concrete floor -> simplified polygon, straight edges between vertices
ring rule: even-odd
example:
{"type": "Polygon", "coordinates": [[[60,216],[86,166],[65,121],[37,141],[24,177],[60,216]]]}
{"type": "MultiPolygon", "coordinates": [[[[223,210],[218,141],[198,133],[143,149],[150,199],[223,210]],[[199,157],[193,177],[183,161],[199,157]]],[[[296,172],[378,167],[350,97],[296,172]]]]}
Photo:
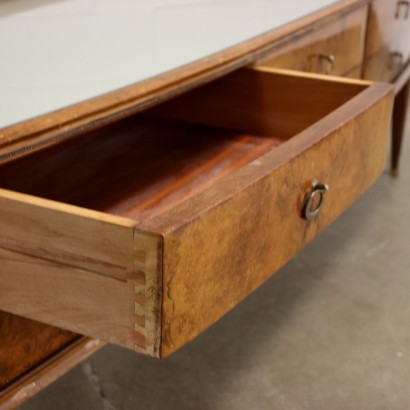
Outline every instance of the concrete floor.
{"type": "Polygon", "coordinates": [[[24,410],[86,409],[195,410],[370,410],[406,410],[410,407],[410,130],[408,129],[400,178],[395,180],[385,175],[340,219],[249,298],[197,339],[165,361],[157,361],[114,346],[106,347],[22,406],[24,410]]]}

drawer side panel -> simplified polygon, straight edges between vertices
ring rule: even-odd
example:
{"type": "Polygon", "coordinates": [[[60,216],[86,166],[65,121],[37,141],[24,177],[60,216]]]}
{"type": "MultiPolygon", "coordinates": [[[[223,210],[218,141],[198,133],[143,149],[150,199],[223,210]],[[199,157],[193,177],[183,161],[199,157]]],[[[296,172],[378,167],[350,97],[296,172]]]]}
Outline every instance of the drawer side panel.
{"type": "Polygon", "coordinates": [[[162,243],[157,236],[148,236],[137,232],[135,238],[135,269],[125,281],[96,274],[77,268],[0,248],[0,309],[8,312],[73,331],[80,334],[110,342],[153,356],[158,356],[160,311],[159,307],[160,293],[158,286],[161,262],[160,253],[162,243]]]}
{"type": "Polygon", "coordinates": [[[125,218],[117,217],[64,204],[6,190],[0,188],[0,247],[44,259],[57,262],[87,270],[100,274],[124,280],[128,272],[133,271],[133,228],[134,222],[125,218]]]}
{"type": "Polygon", "coordinates": [[[129,283],[98,275],[79,269],[7,250],[0,248],[0,309],[32,319],[63,328],[85,335],[134,348],[134,342],[132,330],[134,326],[133,286],[129,283]]]}

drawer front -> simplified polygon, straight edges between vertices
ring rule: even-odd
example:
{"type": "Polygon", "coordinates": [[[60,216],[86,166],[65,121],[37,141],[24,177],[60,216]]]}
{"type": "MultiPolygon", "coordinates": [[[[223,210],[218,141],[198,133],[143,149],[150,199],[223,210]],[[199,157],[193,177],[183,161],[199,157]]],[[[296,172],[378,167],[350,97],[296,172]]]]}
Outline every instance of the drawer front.
{"type": "MultiPolygon", "coordinates": [[[[166,356],[205,329],[261,284],[344,211],[356,198],[374,182],[384,169],[388,132],[392,106],[392,93],[384,94],[387,85],[375,84],[362,94],[297,136],[290,145],[284,144],[250,164],[212,190],[196,197],[164,216],[151,221],[149,228],[163,232],[173,221],[180,219],[179,227],[164,235],[163,283],[166,290],[163,301],[162,355],[166,356]],[[303,204],[314,180],[328,184],[329,190],[325,195],[325,202],[317,220],[308,222],[300,216],[303,204]]],[[[342,93],[340,88],[331,91],[317,82],[305,82],[303,74],[284,75],[278,82],[277,71],[264,68],[258,71],[259,79],[233,78],[231,83],[218,88],[218,105],[210,103],[215,100],[212,89],[196,94],[169,110],[172,114],[195,121],[204,121],[204,112],[199,113],[191,108],[197,101],[206,100],[210,102],[205,110],[216,125],[238,128],[241,121],[248,124],[266,113],[264,132],[269,133],[269,112],[273,105],[281,121],[288,123],[295,110],[310,99],[313,111],[319,109],[320,101],[311,101],[310,95],[321,95],[322,101],[342,93]],[[246,101],[243,112],[233,109],[234,115],[217,116],[225,98],[246,101]],[[248,82],[267,90],[259,107],[249,96],[243,86],[248,82]],[[288,95],[279,106],[274,105],[275,95],[288,95]],[[252,106],[255,112],[254,116],[245,114],[252,106]]]]}
{"type": "MultiPolygon", "coordinates": [[[[112,158],[108,156],[106,166],[98,160],[106,155],[91,146],[94,161],[81,159],[80,168],[95,176],[93,189],[100,182],[104,199],[113,195],[116,209],[129,209],[134,193],[137,198],[145,198],[143,205],[144,218],[116,216],[67,204],[0,189],[0,260],[0,309],[124,346],[154,356],[166,356],[199,334],[243,299],[343,212],[379,175],[384,167],[388,129],[393,97],[392,87],[386,84],[370,84],[360,81],[261,68],[256,70],[244,69],[166,103],[149,113],[153,118],[149,131],[155,128],[160,116],[188,125],[190,131],[196,129],[194,123],[207,124],[199,133],[182,141],[182,149],[177,154],[178,165],[201,153],[198,137],[213,134],[204,154],[206,162],[188,162],[189,173],[175,181],[157,170],[161,163],[172,161],[170,151],[176,140],[166,146],[164,157],[159,162],[157,156],[159,145],[152,144],[150,133],[146,152],[148,168],[154,171],[153,186],[136,185],[135,177],[129,179],[130,185],[121,185],[126,197],[118,195],[112,158]],[[317,219],[309,221],[302,218],[302,208],[315,180],[330,185],[317,219]],[[225,131],[230,130],[247,141],[260,141],[255,145],[223,142],[223,151],[211,151],[225,131]],[[154,200],[161,205],[160,210],[148,217],[145,212],[154,200]],[[230,160],[239,151],[244,153],[237,161],[230,160]],[[279,146],[269,142],[269,138],[282,140],[279,146]],[[202,181],[207,169],[211,170],[208,180],[202,181]],[[110,170],[108,181],[102,170],[110,170]],[[204,188],[198,192],[196,184],[203,184],[204,188]],[[232,173],[226,170],[235,163],[232,173]],[[171,183],[165,186],[162,178],[171,183]],[[216,172],[224,174],[216,179],[216,172]]],[[[47,153],[37,162],[54,177],[62,165],[65,150],[72,150],[75,162],[84,157],[86,145],[77,141],[69,143],[52,158],[47,153]]],[[[106,131],[107,149],[124,163],[124,152],[115,149],[122,144],[134,155],[120,134],[121,127],[113,134],[110,129],[106,131]]],[[[28,157],[2,170],[2,176],[21,177],[26,180],[32,158],[28,157]]],[[[64,189],[71,193],[84,191],[84,176],[78,179],[65,173],[64,189]]],[[[135,141],[142,132],[139,120],[122,127],[135,141]]],[[[95,131],[98,149],[102,146],[102,135],[95,131]]],[[[52,181],[40,173],[39,181],[47,181],[47,190],[52,181]]],[[[176,138],[185,126],[169,136],[176,138]]],[[[61,181],[57,176],[55,186],[61,189],[61,181]]]]}
{"type": "Polygon", "coordinates": [[[259,61],[260,64],[272,67],[342,76],[356,67],[361,64],[364,52],[364,44],[367,10],[366,6],[321,27],[312,30],[297,39],[293,39],[286,45],[281,47],[259,61]]]}
{"type": "Polygon", "coordinates": [[[408,53],[409,33],[410,14],[409,3],[407,0],[375,0],[371,3],[368,24],[368,29],[366,39],[366,57],[369,57],[379,52],[383,49],[393,49],[398,52],[408,53]]]}
{"type": "Polygon", "coordinates": [[[393,50],[397,50],[392,44],[391,46],[384,48],[374,55],[366,59],[364,66],[364,71],[363,78],[367,80],[373,81],[392,82],[399,75],[403,68],[404,64],[402,58],[402,53],[393,50]]]}

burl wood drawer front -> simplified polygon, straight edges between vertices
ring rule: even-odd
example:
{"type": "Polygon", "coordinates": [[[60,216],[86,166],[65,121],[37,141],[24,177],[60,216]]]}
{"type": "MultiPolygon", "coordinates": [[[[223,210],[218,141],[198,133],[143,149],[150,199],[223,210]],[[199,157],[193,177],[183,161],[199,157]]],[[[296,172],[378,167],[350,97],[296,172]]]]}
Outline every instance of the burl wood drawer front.
{"type": "Polygon", "coordinates": [[[391,86],[262,68],[243,69],[149,111],[0,167],[0,309],[121,345],[157,357],[166,356],[199,334],[243,299],[343,212],[383,171],[393,94],[391,86]],[[302,218],[302,208],[315,180],[330,186],[317,219],[309,221],[302,218]]]}
{"type": "Polygon", "coordinates": [[[363,59],[368,8],[366,6],[358,9],[319,28],[312,28],[306,33],[301,34],[298,39],[292,39],[292,41],[260,60],[260,64],[273,67],[310,72],[344,76],[350,71],[361,64],[363,59]]]}

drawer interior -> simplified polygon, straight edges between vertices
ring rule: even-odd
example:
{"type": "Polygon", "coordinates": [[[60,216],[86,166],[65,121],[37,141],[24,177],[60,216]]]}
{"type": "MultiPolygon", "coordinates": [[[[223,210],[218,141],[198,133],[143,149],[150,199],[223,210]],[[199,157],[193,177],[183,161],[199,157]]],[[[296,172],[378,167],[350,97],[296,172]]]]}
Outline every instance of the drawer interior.
{"type": "Polygon", "coordinates": [[[226,77],[162,104],[153,109],[94,131],[80,137],[6,164],[0,168],[0,187],[44,198],[127,217],[137,221],[144,221],[166,211],[190,197],[202,191],[222,178],[280,145],[289,142],[294,136],[349,100],[367,87],[366,83],[355,81],[340,82],[327,77],[299,75],[289,72],[276,72],[266,69],[243,69],[226,77]]]}
{"type": "Polygon", "coordinates": [[[253,160],[281,142],[277,137],[266,138],[204,125],[197,125],[175,120],[135,117],[92,133],[74,141],[51,148],[5,166],[1,170],[2,187],[49,199],[124,216],[141,221],[165,211],[177,203],[197,193],[228,173],[253,160]]]}

